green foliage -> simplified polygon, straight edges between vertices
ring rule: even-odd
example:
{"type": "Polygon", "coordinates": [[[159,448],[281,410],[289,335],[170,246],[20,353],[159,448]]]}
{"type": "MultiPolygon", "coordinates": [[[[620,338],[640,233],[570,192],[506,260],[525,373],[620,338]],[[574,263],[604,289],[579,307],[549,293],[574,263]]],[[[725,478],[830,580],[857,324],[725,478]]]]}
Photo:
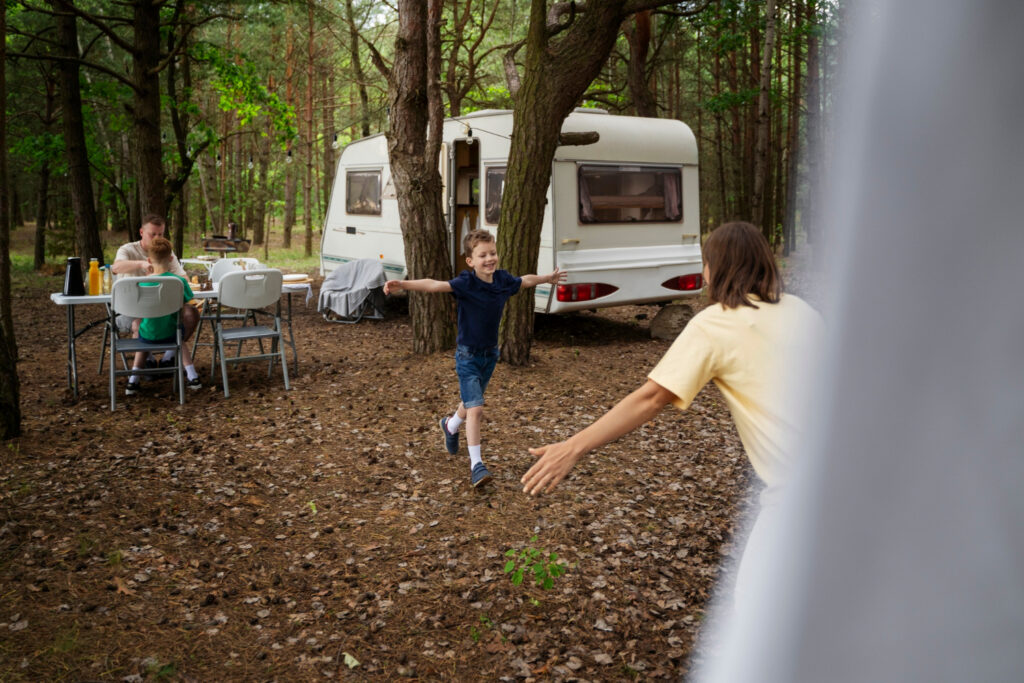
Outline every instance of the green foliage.
{"type": "Polygon", "coordinates": [[[211,85],[220,95],[219,106],[222,111],[232,111],[237,115],[242,126],[249,124],[258,116],[267,116],[278,133],[278,141],[282,145],[297,136],[296,113],[292,107],[264,86],[253,62],[247,60],[239,61],[227,56],[214,46],[202,43],[193,47],[190,53],[195,60],[208,63],[213,69],[214,75],[211,85]]]}
{"type": "MultiPolygon", "coordinates": [[[[504,566],[504,572],[511,575],[512,584],[517,586],[521,585],[526,575],[531,574],[535,583],[544,590],[550,590],[554,584],[554,580],[563,575],[567,569],[566,565],[558,561],[557,553],[549,553],[545,550],[528,545],[519,550],[512,548],[506,551],[505,556],[510,558],[504,566]]],[[[529,539],[530,544],[537,543],[538,536],[534,535],[529,539]]]]}
{"type": "Polygon", "coordinates": [[[747,88],[737,92],[725,91],[716,96],[706,98],[701,102],[701,106],[707,111],[711,113],[722,113],[732,109],[748,105],[756,101],[760,91],[756,88],[747,88]]]}

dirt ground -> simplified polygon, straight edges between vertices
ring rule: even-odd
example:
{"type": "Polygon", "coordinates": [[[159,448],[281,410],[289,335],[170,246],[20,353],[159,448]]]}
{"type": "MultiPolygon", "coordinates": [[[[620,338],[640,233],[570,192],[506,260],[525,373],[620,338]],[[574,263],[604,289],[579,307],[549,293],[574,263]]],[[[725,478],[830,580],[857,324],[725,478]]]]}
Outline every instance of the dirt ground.
{"type": "Polygon", "coordinates": [[[106,374],[97,375],[101,335],[95,330],[79,339],[80,399],[72,402],[65,386],[65,313],[47,299],[63,282],[55,275],[43,286],[16,289],[15,306],[25,435],[3,446],[0,475],[0,679],[7,681],[176,680],[192,681],[419,680],[678,680],[700,657],[698,638],[723,559],[734,553],[733,533],[754,480],[724,403],[714,386],[704,389],[688,412],[668,410],[652,423],[596,453],[551,495],[531,500],[517,483],[532,461],[526,447],[559,440],[593,420],[637,385],[669,345],[647,334],[656,307],[628,307],[568,316],[539,316],[530,367],[498,366],[488,392],[483,456],[496,478],[483,492],[470,487],[468,456],[446,454],[437,423],[457,405],[458,389],[451,354],[411,355],[409,319],[400,302],[390,303],[387,319],[350,325],[326,323],[316,311],[316,299],[295,308],[299,363],[287,392],[278,371],[268,380],[263,363],[232,367],[230,399],[210,377],[208,347],[196,359],[205,385],[179,406],[168,379],[145,383],[140,397],[119,396],[117,412],[110,413],[106,374]],[[545,591],[528,578],[516,586],[504,571],[509,549],[555,553],[568,569],[545,591]]]}

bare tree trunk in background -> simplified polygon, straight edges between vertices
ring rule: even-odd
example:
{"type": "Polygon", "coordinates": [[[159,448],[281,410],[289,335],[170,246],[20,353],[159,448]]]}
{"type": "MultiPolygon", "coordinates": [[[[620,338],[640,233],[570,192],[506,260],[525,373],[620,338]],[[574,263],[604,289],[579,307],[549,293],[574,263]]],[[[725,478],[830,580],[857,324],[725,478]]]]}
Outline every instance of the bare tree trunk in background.
{"type": "MultiPolygon", "coordinates": [[[[322,166],[322,196],[325,203],[329,200],[336,170],[335,150],[333,145],[337,132],[334,119],[335,103],[333,70],[321,67],[320,74],[320,80],[323,95],[322,99],[323,105],[321,110],[322,118],[323,161],[322,166]]],[[[320,216],[325,215],[325,210],[320,216]]]]}
{"type": "MultiPolygon", "coordinates": [[[[8,440],[21,435],[20,388],[16,362],[18,353],[13,324],[11,291],[10,230],[10,215],[9,198],[6,192],[0,192],[0,440],[8,440]]],[[[6,3],[0,3],[0,98],[0,102],[7,103],[6,78],[6,3]]],[[[0,187],[8,188],[7,139],[7,122],[6,107],[0,107],[0,187]]]]}
{"type": "Polygon", "coordinates": [[[766,222],[765,206],[766,202],[766,180],[769,168],[768,141],[771,117],[770,104],[771,78],[771,68],[774,48],[776,0],[767,0],[765,8],[766,16],[766,27],[764,37],[764,46],[761,62],[754,162],[754,183],[752,201],[752,214],[753,223],[760,228],[767,239],[771,242],[773,230],[766,222]]]}
{"type": "MultiPolygon", "coordinates": [[[[40,270],[45,263],[45,253],[46,235],[49,218],[49,200],[51,167],[48,156],[43,156],[38,173],[38,196],[36,210],[34,245],[34,270],[40,270]]],[[[56,113],[57,85],[48,72],[44,73],[45,101],[42,123],[45,132],[49,133],[54,122],[56,113]]]]}
{"type": "Polygon", "coordinates": [[[633,103],[637,116],[654,117],[658,116],[656,99],[649,85],[647,75],[647,64],[651,38],[651,10],[635,13],[632,19],[622,23],[629,47],[628,71],[627,80],[633,103]]]}
{"type": "MultiPolygon", "coordinates": [[[[283,225],[283,248],[291,248],[292,230],[296,220],[296,206],[297,172],[294,166],[294,158],[295,150],[293,144],[289,144],[286,158],[285,173],[285,189],[283,225]]],[[[285,83],[286,89],[285,102],[295,108],[294,80],[295,62],[294,28],[290,20],[286,36],[285,75],[285,83]]]]}
{"type": "MultiPolygon", "coordinates": [[[[391,167],[395,182],[408,276],[412,279],[450,280],[451,270],[447,230],[442,211],[442,185],[437,163],[441,142],[442,110],[440,83],[440,22],[441,0],[398,0],[399,25],[392,69],[388,71],[377,53],[373,53],[377,66],[388,78],[389,126],[386,134],[391,167]]],[[[413,334],[414,353],[432,353],[452,346],[454,339],[451,297],[411,291],[409,295],[413,334]]]]}
{"type": "MultiPolygon", "coordinates": [[[[808,186],[805,190],[804,209],[801,213],[807,242],[811,244],[818,227],[817,181],[820,177],[820,156],[822,152],[821,125],[821,85],[820,46],[817,31],[812,31],[808,34],[807,53],[807,80],[806,85],[807,99],[805,152],[807,161],[807,172],[808,186]]],[[[805,21],[812,25],[817,24],[817,0],[809,0],[805,6],[805,21]]]]}
{"type": "Polygon", "coordinates": [[[362,138],[370,135],[369,99],[366,84],[365,74],[362,67],[359,49],[359,34],[355,19],[352,0],[345,0],[346,17],[349,25],[349,39],[351,63],[360,101],[360,129],[362,138]]]}
{"type": "Polygon", "coordinates": [[[103,263],[102,247],[98,233],[91,176],[87,154],[79,76],[78,49],[76,18],[69,8],[67,0],[55,0],[54,5],[58,11],[57,19],[59,51],[64,58],[59,63],[62,118],[72,208],[75,224],[76,252],[85,261],[91,258],[97,258],[103,263]]]}
{"type": "Polygon", "coordinates": [[[152,0],[133,0],[133,39],[132,64],[133,98],[131,112],[133,131],[134,150],[138,161],[138,177],[143,213],[155,213],[165,217],[168,209],[165,194],[165,176],[162,163],[162,145],[160,128],[161,114],[160,82],[158,68],[160,60],[160,5],[152,0]]]}
{"type": "Polygon", "coordinates": [[[306,100],[305,113],[306,135],[306,152],[305,159],[306,163],[304,188],[306,229],[304,235],[304,254],[307,258],[312,255],[312,250],[314,214],[313,175],[315,144],[313,109],[314,63],[315,52],[314,47],[315,38],[314,7],[312,0],[307,3],[308,27],[306,77],[306,100]]]}

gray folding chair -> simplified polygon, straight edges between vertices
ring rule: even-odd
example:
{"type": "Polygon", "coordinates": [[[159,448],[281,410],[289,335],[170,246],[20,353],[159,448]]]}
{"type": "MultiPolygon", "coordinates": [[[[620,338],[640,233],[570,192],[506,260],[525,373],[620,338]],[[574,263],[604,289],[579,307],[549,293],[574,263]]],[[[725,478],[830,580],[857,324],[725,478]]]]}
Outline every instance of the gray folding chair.
{"type": "Polygon", "coordinates": [[[109,371],[109,387],[112,412],[116,409],[116,377],[135,374],[142,375],[161,375],[174,374],[179,394],[179,403],[184,404],[185,393],[181,360],[182,333],[180,325],[176,325],[176,339],[165,343],[152,343],[136,338],[119,338],[115,321],[117,315],[121,314],[135,318],[154,318],[174,314],[177,320],[184,301],[184,285],[177,277],[124,277],[115,282],[111,294],[108,329],[110,354],[109,371]],[[175,350],[174,367],[162,367],[118,370],[115,360],[119,354],[133,354],[139,350],[151,353],[175,350]]]}
{"type": "Polygon", "coordinates": [[[215,332],[214,365],[219,356],[225,397],[229,397],[227,365],[231,363],[264,359],[269,360],[268,377],[272,374],[274,362],[279,357],[286,391],[290,389],[282,331],[281,304],[283,274],[277,269],[263,269],[230,272],[221,279],[218,288],[218,305],[215,320],[215,332]],[[251,311],[261,310],[274,305],[274,328],[263,325],[244,325],[237,327],[227,327],[220,311],[225,307],[242,310],[246,316],[251,311]],[[242,343],[253,340],[260,341],[260,353],[242,355],[242,343]],[[236,355],[229,358],[225,353],[225,346],[232,343],[238,343],[236,355]],[[270,352],[263,352],[262,339],[268,339],[272,342],[270,352]]]}

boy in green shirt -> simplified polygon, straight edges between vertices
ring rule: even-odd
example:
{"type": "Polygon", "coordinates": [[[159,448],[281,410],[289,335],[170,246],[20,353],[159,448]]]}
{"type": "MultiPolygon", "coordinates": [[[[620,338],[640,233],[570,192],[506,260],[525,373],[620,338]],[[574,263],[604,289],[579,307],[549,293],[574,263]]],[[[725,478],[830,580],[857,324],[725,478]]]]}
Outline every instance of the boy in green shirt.
{"type": "MultiPolygon", "coordinates": [[[[194,297],[193,293],[186,279],[172,272],[171,268],[174,260],[171,242],[162,237],[156,237],[148,248],[148,260],[152,267],[152,276],[175,277],[182,281],[184,286],[183,307],[194,297]]],[[[140,339],[156,343],[174,339],[181,313],[154,318],[145,318],[140,322],[138,333],[140,339]]],[[[181,358],[187,377],[185,384],[190,390],[197,390],[203,387],[194,366],[188,344],[181,344],[181,358]]],[[[140,388],[139,376],[135,373],[129,377],[125,395],[131,396],[137,394],[140,388]]],[[[136,353],[132,369],[143,369],[149,352],[141,351],[136,353]]]]}

